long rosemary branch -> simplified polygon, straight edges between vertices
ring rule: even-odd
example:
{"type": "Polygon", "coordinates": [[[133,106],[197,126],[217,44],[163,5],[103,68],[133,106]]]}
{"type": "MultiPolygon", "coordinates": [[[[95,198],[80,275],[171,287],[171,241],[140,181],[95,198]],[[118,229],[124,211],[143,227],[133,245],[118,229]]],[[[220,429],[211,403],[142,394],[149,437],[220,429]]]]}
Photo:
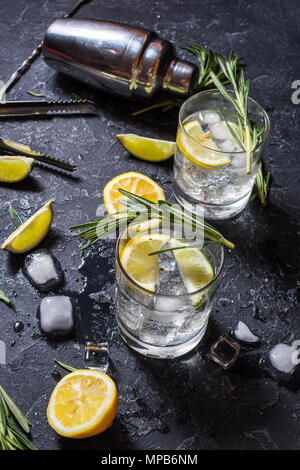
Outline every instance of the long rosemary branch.
{"type": "Polygon", "coordinates": [[[3,450],[37,450],[33,443],[28,439],[24,433],[29,433],[31,424],[27,417],[24,415],[1,385],[0,386],[0,448],[3,450]],[[23,433],[20,428],[24,431],[23,433]]]}
{"type": "MultiPolygon", "coordinates": [[[[95,221],[70,227],[70,231],[79,229],[83,230],[77,236],[88,242],[80,249],[84,249],[96,243],[111,233],[124,229],[131,224],[138,224],[144,221],[153,219],[164,220],[181,225],[193,230],[197,233],[203,233],[209,239],[225,245],[230,248],[234,248],[234,244],[223,237],[221,233],[209,224],[194,214],[188,212],[162,199],[156,203],[128,191],[119,188],[119,192],[127,198],[127,211],[120,211],[112,215],[108,214],[95,221]]],[[[126,200],[121,203],[126,203],[126,200]]]]}

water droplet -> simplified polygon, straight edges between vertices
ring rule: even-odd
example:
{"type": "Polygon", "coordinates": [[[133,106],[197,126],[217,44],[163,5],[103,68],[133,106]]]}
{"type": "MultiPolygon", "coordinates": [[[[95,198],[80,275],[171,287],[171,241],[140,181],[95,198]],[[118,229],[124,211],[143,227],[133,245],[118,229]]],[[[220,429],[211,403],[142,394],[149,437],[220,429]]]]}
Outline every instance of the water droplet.
{"type": "Polygon", "coordinates": [[[14,331],[17,333],[21,332],[24,328],[24,324],[22,322],[18,321],[16,321],[14,325],[14,331]]]}

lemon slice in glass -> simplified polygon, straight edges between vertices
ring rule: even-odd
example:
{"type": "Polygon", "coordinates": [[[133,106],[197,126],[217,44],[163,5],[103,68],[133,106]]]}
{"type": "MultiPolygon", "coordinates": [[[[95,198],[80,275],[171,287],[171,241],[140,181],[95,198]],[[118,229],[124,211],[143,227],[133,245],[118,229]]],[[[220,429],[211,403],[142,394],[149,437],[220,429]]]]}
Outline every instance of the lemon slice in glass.
{"type": "Polygon", "coordinates": [[[134,134],[117,134],[116,137],[124,148],[130,153],[136,157],[143,160],[153,162],[158,162],[166,160],[173,156],[175,151],[176,144],[173,142],[164,140],[149,138],[141,136],[134,134]]]}
{"type": "Polygon", "coordinates": [[[33,168],[35,161],[33,158],[29,158],[20,156],[0,156],[0,182],[9,183],[15,183],[21,181],[27,177],[31,172],[33,168]]]}
{"type": "Polygon", "coordinates": [[[170,239],[169,235],[156,233],[152,234],[145,234],[129,240],[123,249],[120,255],[120,260],[123,267],[131,279],[144,288],[154,293],[156,285],[158,272],[158,255],[147,256],[151,253],[162,249],[162,248],[170,239]]]}
{"type": "Polygon", "coordinates": [[[52,200],[47,203],[14,231],[5,241],[1,247],[1,249],[18,254],[25,253],[36,247],[44,238],[47,234],[50,228],[53,219],[52,200]]]}
{"type": "Polygon", "coordinates": [[[197,166],[208,169],[216,169],[221,166],[227,165],[231,163],[230,159],[222,153],[216,143],[212,140],[210,132],[204,132],[199,122],[195,120],[184,124],[184,130],[179,128],[177,135],[177,145],[182,154],[190,161],[197,166]]]}
{"type": "Polygon", "coordinates": [[[59,434],[65,437],[76,438],[87,438],[101,433],[110,427],[116,415],[118,407],[118,397],[115,384],[109,376],[99,371],[93,370],[77,370],[65,376],[58,382],[51,395],[47,410],[47,416],[50,426],[59,434]]]}

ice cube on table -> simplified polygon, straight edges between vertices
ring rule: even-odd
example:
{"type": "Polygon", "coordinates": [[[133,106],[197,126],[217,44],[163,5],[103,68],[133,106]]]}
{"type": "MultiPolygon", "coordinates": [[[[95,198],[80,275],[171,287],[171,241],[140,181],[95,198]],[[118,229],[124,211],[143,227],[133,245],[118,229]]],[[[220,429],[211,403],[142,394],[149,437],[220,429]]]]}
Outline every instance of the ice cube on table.
{"type": "Polygon", "coordinates": [[[109,365],[109,346],[107,342],[103,343],[97,343],[87,342],[85,346],[85,353],[84,360],[86,368],[94,370],[98,370],[104,373],[106,373],[108,369],[109,365]]]}
{"type": "Polygon", "coordinates": [[[59,261],[47,250],[40,250],[35,252],[34,252],[27,255],[24,262],[23,271],[25,275],[29,280],[33,286],[40,290],[44,291],[49,290],[59,285],[63,280],[63,272],[60,265],[59,261]]]}
{"type": "Polygon", "coordinates": [[[45,335],[54,336],[63,336],[70,335],[74,330],[74,309],[71,300],[68,296],[52,296],[43,298],[40,304],[39,318],[40,320],[40,329],[45,335]]]}
{"type": "Polygon", "coordinates": [[[199,114],[200,122],[201,120],[204,124],[208,124],[217,122],[221,120],[221,118],[218,112],[212,111],[208,111],[204,112],[200,112],[199,114]]]}
{"type": "Polygon", "coordinates": [[[282,372],[287,373],[291,373],[296,366],[299,362],[298,355],[299,351],[292,346],[290,346],[284,343],[279,343],[271,349],[269,354],[269,358],[273,367],[282,372]]]}
{"type": "Polygon", "coordinates": [[[238,343],[228,336],[224,334],[220,336],[216,342],[212,345],[211,350],[211,359],[225,369],[229,368],[235,361],[239,355],[240,347],[239,343],[238,343]]]}
{"type": "Polygon", "coordinates": [[[259,341],[259,340],[258,336],[254,335],[251,331],[246,324],[241,321],[239,321],[237,326],[235,330],[234,329],[234,334],[239,340],[251,343],[255,343],[259,341]]]}

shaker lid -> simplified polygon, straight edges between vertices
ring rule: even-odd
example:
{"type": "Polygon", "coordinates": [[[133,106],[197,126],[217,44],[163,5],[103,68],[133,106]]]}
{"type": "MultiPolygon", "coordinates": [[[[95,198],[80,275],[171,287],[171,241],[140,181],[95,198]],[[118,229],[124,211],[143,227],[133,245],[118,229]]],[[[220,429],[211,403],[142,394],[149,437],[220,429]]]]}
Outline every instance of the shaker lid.
{"type": "Polygon", "coordinates": [[[187,61],[180,60],[175,57],[171,62],[165,74],[163,85],[163,89],[172,93],[179,95],[186,96],[192,93],[195,87],[198,76],[198,70],[197,66],[187,61]]]}

